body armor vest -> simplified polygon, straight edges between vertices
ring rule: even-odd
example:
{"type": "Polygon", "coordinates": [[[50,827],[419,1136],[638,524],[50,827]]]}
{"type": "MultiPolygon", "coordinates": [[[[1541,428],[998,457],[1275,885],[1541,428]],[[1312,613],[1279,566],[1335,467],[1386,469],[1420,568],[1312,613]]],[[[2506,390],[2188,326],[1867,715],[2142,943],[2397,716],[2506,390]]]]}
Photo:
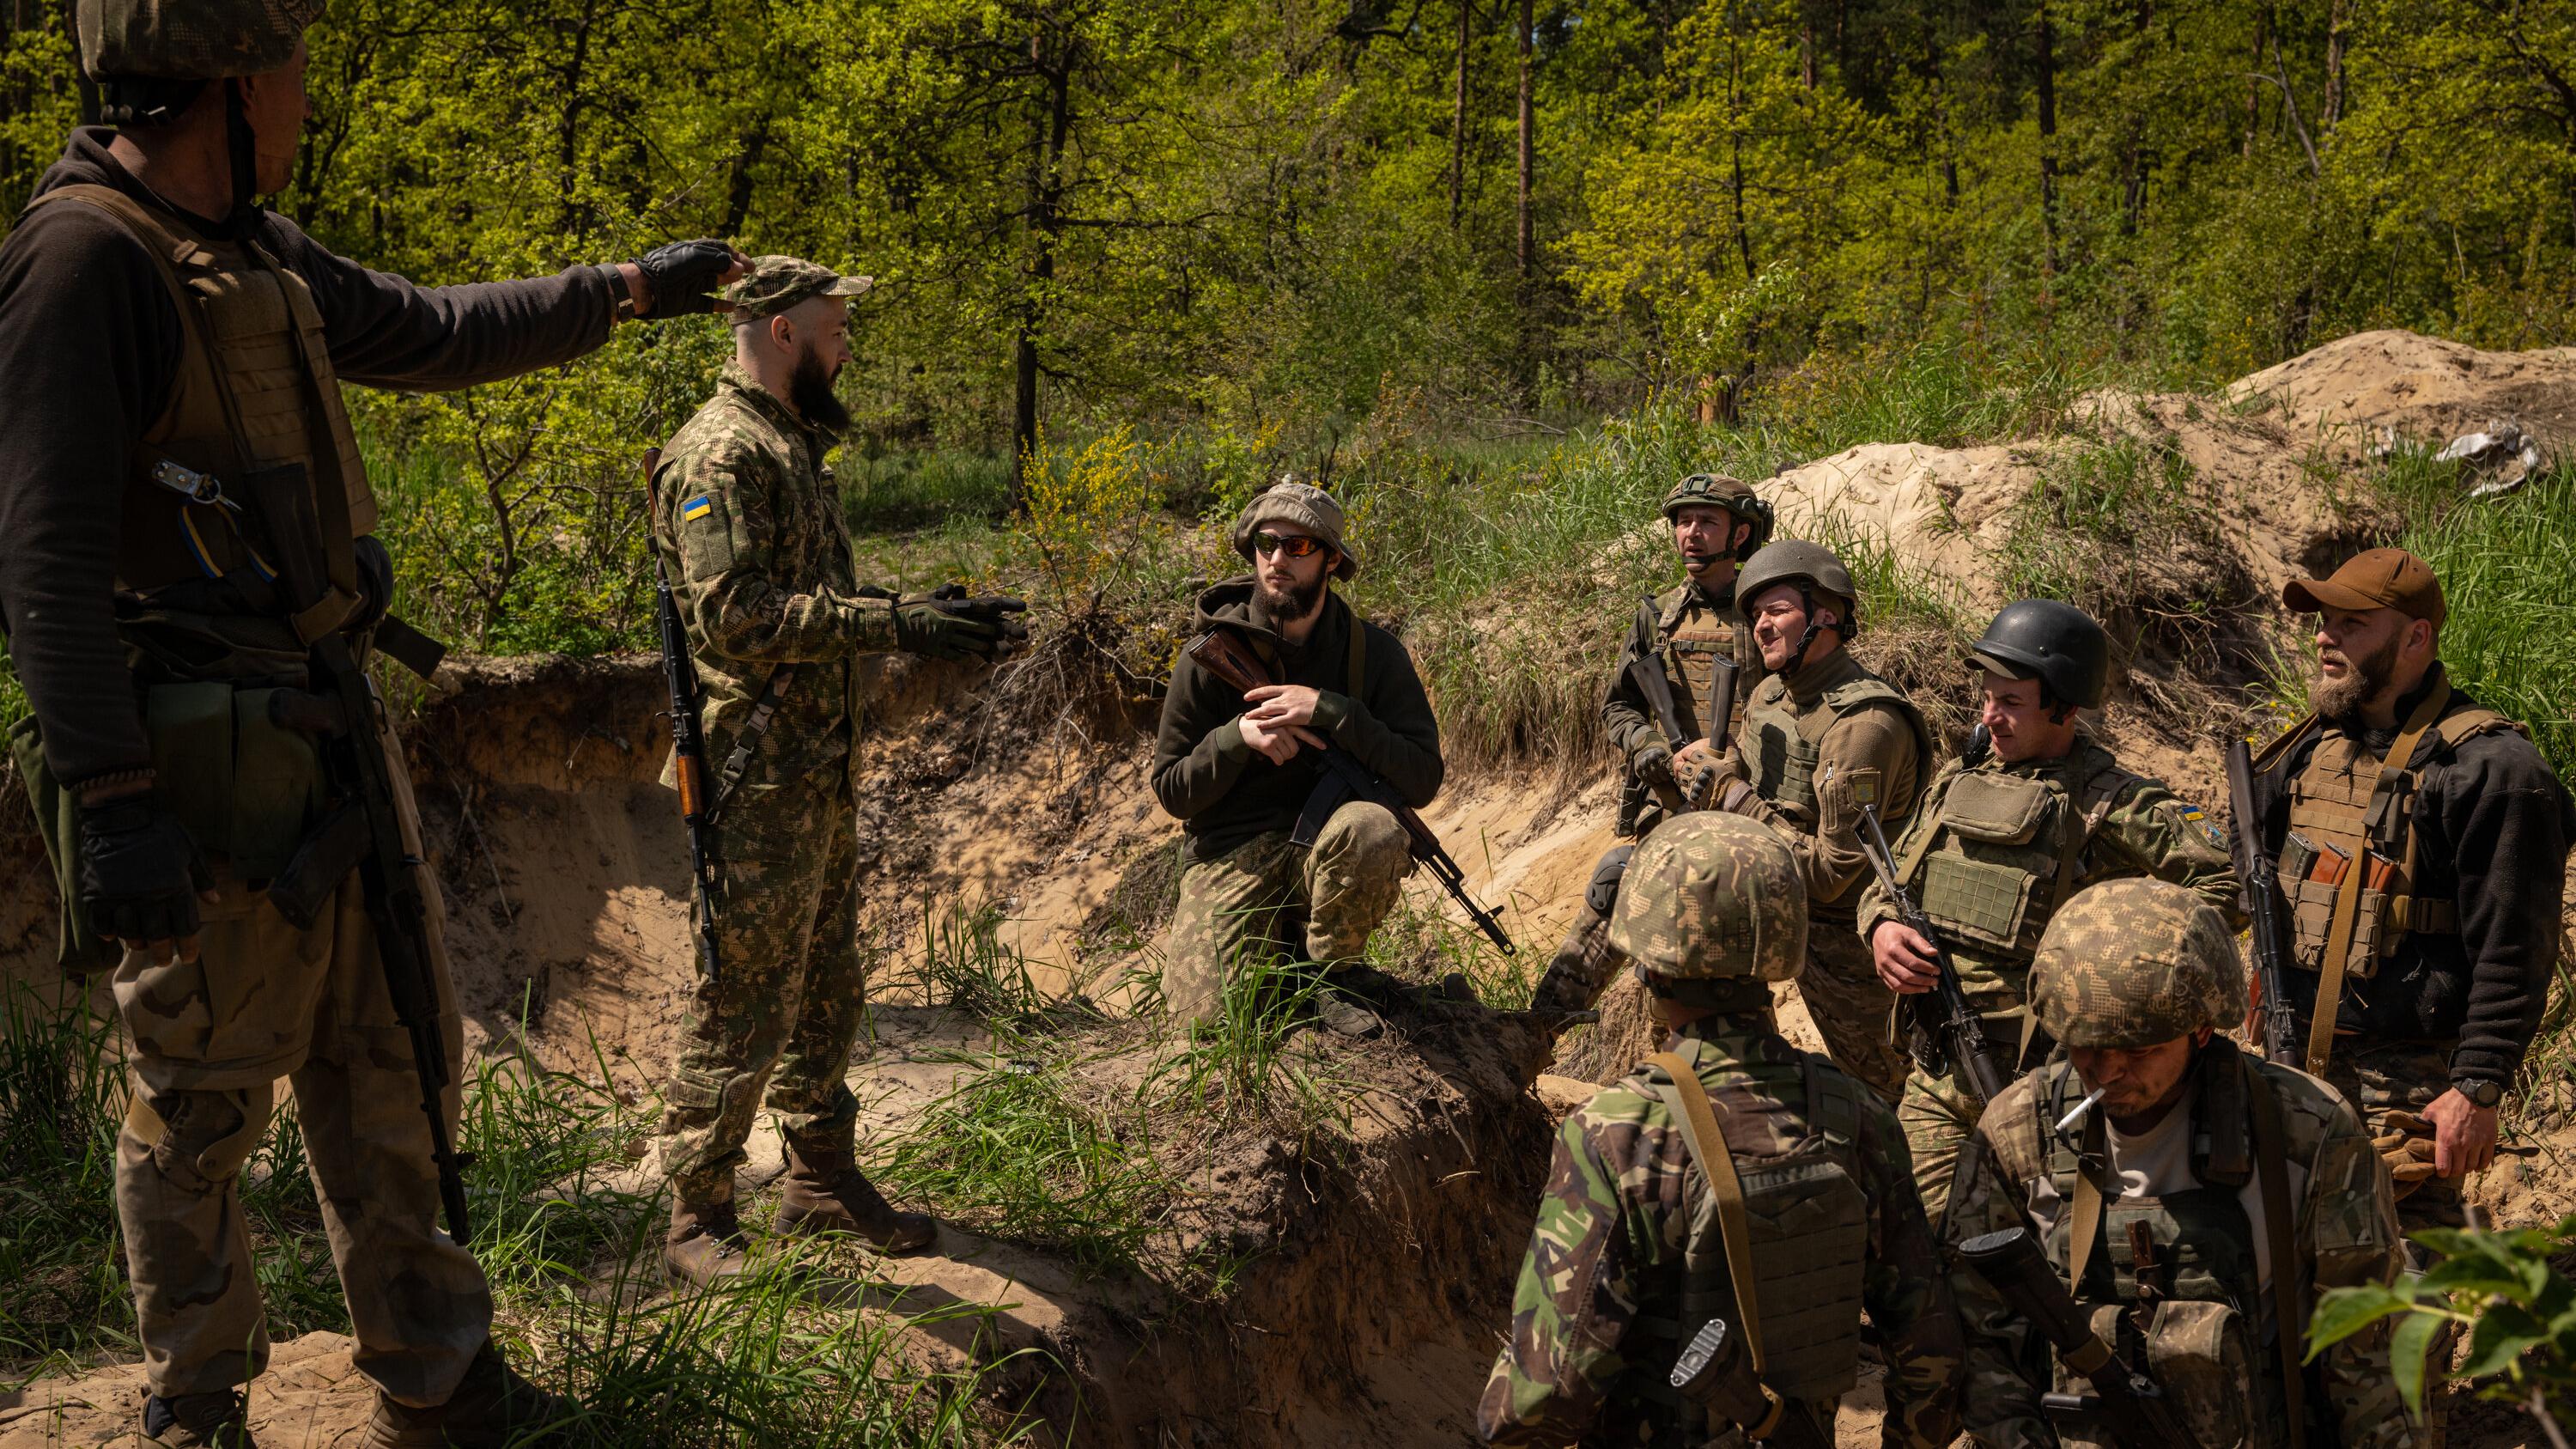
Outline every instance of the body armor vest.
{"type": "MultiPolygon", "coordinates": [[[[2393,956],[2408,934],[2457,934],[2456,904],[2448,896],[2413,893],[2424,874],[2414,823],[2419,773],[2399,760],[2383,766],[2355,735],[2338,731],[2322,734],[2304,769],[2285,780],[2290,816],[2277,862],[2280,883],[2290,909],[2294,962],[2306,970],[2319,971],[2325,963],[2336,901],[2348,870],[2363,870],[2345,969],[2353,977],[2368,978],[2393,956]]],[[[2523,727],[2490,710],[2469,707],[2435,722],[2438,759],[2476,735],[2523,727]]],[[[2269,757],[2318,727],[2313,717],[2291,731],[2269,757]]]]}
{"type": "Polygon", "coordinates": [[[1802,713],[1790,695],[1783,676],[1766,677],[1746,708],[1742,736],[1744,758],[1752,774],[1750,785],[1758,795],[1796,817],[1802,828],[1812,833],[1818,810],[1813,777],[1823,737],[1840,718],[1872,703],[1890,707],[1903,716],[1916,737],[1919,770],[1927,768],[1935,756],[1928,728],[1909,699],[1877,676],[1865,672],[1822,693],[1817,708],[1802,713]]]}
{"type": "MultiPolygon", "coordinates": [[[[2221,1449],[2287,1445],[2288,1404],[2277,1382],[2280,1360],[2264,1334],[2269,1303],[2256,1254],[2258,1227],[2245,1210],[2241,1193],[2253,1176],[2247,1101],[2235,1049],[2223,1036],[2203,1050],[2192,1109],[2190,1167],[2200,1187],[2153,1197],[2120,1198],[2104,1192],[2094,1245],[2074,1297],[2088,1310],[2094,1332],[2153,1375],[2203,1445],[2221,1449]]],[[[2035,1150],[2063,1205],[2047,1236],[2047,1258],[2063,1274],[2072,1257],[2082,1129],[2058,1133],[2052,1127],[2087,1091],[2071,1063],[2046,1065],[2029,1122],[2035,1150]]],[[[2117,1449],[2116,1425],[2060,1425],[2062,1443],[2117,1449]]],[[[2089,1384],[2052,1358],[2056,1390],[2089,1393],[2089,1384]]],[[[2299,1272],[2297,1264],[2280,1264],[2274,1271],[2299,1272]]]]}
{"type": "Polygon", "coordinates": [[[178,365],[166,405],[135,446],[121,503],[124,520],[116,566],[120,630],[147,679],[277,678],[302,674],[305,642],[348,621],[360,590],[351,546],[376,525],[376,507],[328,356],[322,321],[307,284],[253,241],[210,239],[104,185],[74,185],[47,192],[30,205],[87,205],[116,220],[150,254],[169,291],[183,331],[178,365]],[[276,551],[251,482],[254,474],[290,466],[303,468],[321,538],[331,590],[305,617],[292,619],[274,589],[276,551]],[[222,495],[182,491],[189,473],[212,478],[222,495]]]}
{"type": "Polygon", "coordinates": [[[2073,754],[2034,773],[1974,768],[1957,769],[1924,805],[1936,822],[1899,866],[1899,873],[1943,934],[2026,969],[2053,910],[2075,889],[2092,829],[2121,793],[2140,778],[2119,767],[2099,746],[2080,740],[2073,754]]]}
{"type": "MultiPolygon", "coordinates": [[[[1806,1067],[1804,1131],[1784,1145],[1780,1128],[1790,1124],[1787,1113],[1729,1113],[1721,1096],[1712,1103],[1737,1171],[1754,1237],[1755,1295],[1765,1353],[1764,1383],[1785,1399],[1812,1401],[1837,1397],[1857,1383],[1869,1202],[1850,1166],[1859,1121],[1858,1084],[1811,1057],[1806,1067]]],[[[1706,1441],[1704,1410],[1669,1388],[1668,1374],[1682,1346],[1710,1320],[1735,1312],[1718,1206],[1705,1174],[1692,1167],[1682,1196],[1690,1218],[1678,1295],[1648,1298],[1631,1329],[1645,1344],[1608,1396],[1613,1404],[1661,1407],[1654,1417],[1685,1433],[1654,1436],[1654,1442],[1696,1445],[1706,1441]]],[[[1634,1078],[1629,1087],[1652,1099],[1657,1089],[1634,1078]]]]}
{"type": "Polygon", "coordinates": [[[1661,615],[1669,624],[1662,650],[1667,673],[1675,685],[1683,723],[1695,734],[1715,734],[1724,739],[1740,720],[1763,666],[1747,626],[1733,620],[1728,613],[1696,601],[1693,585],[1657,599],[1661,615]],[[1704,717],[1711,701],[1715,662],[1723,657],[1739,665],[1735,718],[1714,727],[1704,717]]]}

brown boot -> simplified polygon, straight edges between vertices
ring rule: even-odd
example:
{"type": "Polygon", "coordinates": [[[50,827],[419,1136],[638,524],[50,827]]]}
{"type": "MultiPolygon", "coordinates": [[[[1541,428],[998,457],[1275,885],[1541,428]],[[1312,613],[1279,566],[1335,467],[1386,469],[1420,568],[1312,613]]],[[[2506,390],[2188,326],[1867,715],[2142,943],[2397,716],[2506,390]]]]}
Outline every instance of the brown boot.
{"type": "Polygon", "coordinates": [[[148,1395],[143,1412],[144,1442],[170,1449],[256,1449],[248,1426],[246,1393],[234,1389],[168,1397],[148,1395]]]}
{"type": "Polygon", "coordinates": [[[703,1288],[720,1279],[738,1276],[749,1267],[748,1250],[740,1228],[735,1203],[729,1198],[721,1203],[697,1204],[675,1195],[663,1258],[667,1274],[677,1284],[703,1288]]]}
{"type": "Polygon", "coordinates": [[[895,1211],[872,1185],[847,1152],[817,1151],[810,1153],[791,1147],[775,1229],[782,1235],[805,1235],[829,1232],[853,1233],[887,1255],[904,1253],[930,1244],[937,1237],[937,1221],[928,1215],[895,1211]]]}
{"type": "Polygon", "coordinates": [[[542,1442],[541,1432],[567,1424],[578,1411],[572,1401],[544,1391],[514,1372],[497,1349],[488,1343],[478,1353],[458,1387],[445,1403],[428,1409],[405,1406],[380,1394],[360,1449],[495,1449],[542,1442]]]}

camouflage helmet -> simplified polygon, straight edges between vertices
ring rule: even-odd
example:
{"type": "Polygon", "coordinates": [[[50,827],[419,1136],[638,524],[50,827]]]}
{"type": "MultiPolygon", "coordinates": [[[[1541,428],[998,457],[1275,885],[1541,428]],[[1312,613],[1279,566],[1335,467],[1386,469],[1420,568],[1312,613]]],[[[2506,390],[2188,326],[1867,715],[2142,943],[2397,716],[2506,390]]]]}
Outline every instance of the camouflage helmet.
{"type": "Polygon", "coordinates": [[[1697,505],[1722,509],[1737,519],[1753,525],[1744,543],[1733,552],[1737,561],[1742,563],[1768,542],[1774,526],[1774,509],[1757,495],[1751,485],[1729,475],[1714,473],[1695,473],[1682,478],[1665,496],[1660,507],[1661,516],[1669,522],[1682,507],[1697,505]]]}
{"type": "Polygon", "coordinates": [[[78,0],[76,11],[77,42],[82,70],[95,81],[144,80],[204,81],[264,74],[289,63],[303,31],[323,10],[323,0],[78,0]]]}
{"type": "Polygon", "coordinates": [[[1635,848],[1610,917],[1609,942],[1647,972],[1674,979],[1747,979],[1765,982],[1790,979],[1805,959],[1808,916],[1806,891],[1791,853],[1769,827],[1745,817],[1719,812],[1696,812],[1668,819],[1635,848]]]}
{"type": "Polygon", "coordinates": [[[2134,1049],[2171,1041],[2203,1026],[2227,1026],[2242,1020],[2247,1010],[2246,986],[2233,937],[2219,911],[2190,889],[2154,878],[2140,877],[2102,882],[2078,893],[2053,915],[2039,943],[2029,978],[2029,1001],[2042,1026],[2061,1043],[2076,1048],[2134,1049]]]}

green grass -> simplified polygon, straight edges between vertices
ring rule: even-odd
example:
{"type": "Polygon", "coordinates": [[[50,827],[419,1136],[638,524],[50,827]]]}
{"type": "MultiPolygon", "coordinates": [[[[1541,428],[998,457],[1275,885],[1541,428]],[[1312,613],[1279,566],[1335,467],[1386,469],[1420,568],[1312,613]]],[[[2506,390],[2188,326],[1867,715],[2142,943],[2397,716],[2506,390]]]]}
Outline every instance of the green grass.
{"type": "Polygon", "coordinates": [[[1213,1126],[1260,1120],[1304,1136],[1329,1128],[1348,1129],[1344,1087],[1310,1039],[1314,1001],[1324,985],[1321,971],[1314,963],[1268,959],[1249,953],[1231,974],[1216,1014],[1179,1031],[1145,1077],[1138,1096],[1154,1109],[1213,1126]]]}

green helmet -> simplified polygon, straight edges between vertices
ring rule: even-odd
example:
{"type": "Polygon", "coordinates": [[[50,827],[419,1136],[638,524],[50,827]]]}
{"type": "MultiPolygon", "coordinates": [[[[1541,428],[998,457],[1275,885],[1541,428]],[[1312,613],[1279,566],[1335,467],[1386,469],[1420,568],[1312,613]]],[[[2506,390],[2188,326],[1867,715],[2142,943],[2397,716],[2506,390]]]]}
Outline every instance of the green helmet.
{"type": "Polygon", "coordinates": [[[1753,525],[1744,543],[1735,550],[1735,558],[1742,563],[1769,541],[1775,520],[1772,505],[1758,497],[1750,484],[1729,475],[1714,473],[1695,473],[1684,477],[1665,495],[1659,513],[1668,521],[1683,507],[1696,505],[1721,508],[1737,519],[1753,525]]]}
{"type": "Polygon", "coordinates": [[[1634,849],[1610,917],[1609,942],[1647,972],[1678,980],[1743,979],[1767,982],[1792,978],[1806,957],[1807,894],[1792,854],[1768,827],[1745,817],[1718,812],[1696,812],[1668,819],[1634,849]]]}
{"type": "Polygon", "coordinates": [[[76,25],[80,61],[87,75],[100,82],[131,80],[204,81],[261,74],[284,67],[292,57],[303,30],[321,13],[324,0],[77,0],[76,25]]]}
{"type": "Polygon", "coordinates": [[[1831,595],[1840,606],[1836,630],[1846,643],[1859,632],[1857,593],[1849,572],[1837,555],[1824,545],[1802,540],[1783,540],[1766,546],[1743,567],[1736,581],[1733,597],[1736,614],[1749,620],[1748,605],[1758,594],[1784,584],[1797,583],[1809,622],[1793,654],[1800,658],[1823,626],[1815,621],[1819,594],[1831,595]]]}
{"type": "Polygon", "coordinates": [[[2029,978],[2029,1001],[2042,1026],[2063,1045],[2081,1048],[2135,1049],[2171,1041],[2203,1026],[2225,1026],[2243,1020],[2247,1006],[2245,981],[2232,936],[2220,912],[2191,890],[2162,880],[2140,877],[2102,882],[2078,893],[2053,915],[2039,943],[2029,978]]]}

